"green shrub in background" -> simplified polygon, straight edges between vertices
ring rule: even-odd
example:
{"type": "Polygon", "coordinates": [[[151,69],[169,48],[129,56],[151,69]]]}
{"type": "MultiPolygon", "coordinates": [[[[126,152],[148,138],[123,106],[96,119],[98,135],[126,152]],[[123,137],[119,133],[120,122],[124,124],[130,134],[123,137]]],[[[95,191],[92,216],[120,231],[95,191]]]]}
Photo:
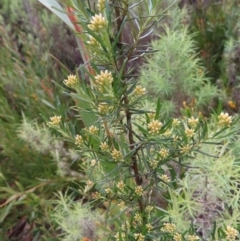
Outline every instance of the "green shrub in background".
{"type": "Polygon", "coordinates": [[[239,55],[239,0],[228,1],[230,0],[218,1],[213,0],[209,1],[195,1],[195,4],[191,5],[189,13],[190,13],[191,19],[188,23],[191,32],[195,33],[194,38],[200,56],[207,71],[207,76],[211,78],[212,83],[217,83],[225,96],[226,94],[225,105],[228,111],[237,112],[239,109],[239,93],[238,95],[239,77],[238,63],[239,55]]]}
{"type": "MultiPolygon", "coordinates": [[[[0,228],[1,240],[20,240],[27,240],[27,238],[50,237],[57,236],[53,228],[44,229],[50,224],[49,211],[53,205],[50,201],[53,197],[53,192],[66,187],[66,183],[73,182],[76,178],[70,178],[60,175],[58,163],[55,158],[57,151],[61,148],[61,161],[70,153],[64,153],[63,143],[52,143],[51,150],[39,153],[33,147],[34,142],[42,148],[37,139],[42,139],[42,145],[49,145],[48,140],[44,139],[44,133],[38,131],[31,125],[25,126],[25,137],[32,142],[30,146],[18,138],[19,126],[22,121],[23,113],[27,119],[34,120],[38,123],[43,122],[43,115],[47,118],[51,116],[53,112],[66,115],[71,119],[72,111],[67,108],[71,101],[66,97],[59,96],[60,89],[52,81],[57,81],[65,75],[69,68],[74,69],[78,61],[72,58],[74,51],[70,47],[64,48],[70,39],[67,34],[65,40],[61,42],[55,41],[63,39],[61,36],[69,31],[66,27],[62,28],[63,23],[59,24],[57,17],[49,15],[49,12],[34,1],[1,1],[2,6],[1,11],[0,36],[0,66],[1,70],[0,93],[0,169],[1,177],[0,200],[1,205],[0,228]],[[59,64],[49,54],[54,44],[62,50],[56,49],[51,53],[62,62],[67,65],[64,71],[60,71],[59,64]],[[23,3],[29,3],[32,11],[25,11],[23,3]],[[39,7],[40,13],[36,14],[35,5],[39,7]],[[34,16],[36,26],[29,18],[34,16]],[[61,35],[53,36],[54,31],[61,35]],[[55,30],[61,28],[61,33],[55,30]]],[[[70,38],[74,41],[74,35],[70,38]]]]}
{"type": "MultiPolygon", "coordinates": [[[[64,23],[59,21],[56,16],[50,14],[49,11],[36,1],[32,0],[28,0],[20,1],[21,0],[12,1],[2,0],[1,16],[3,17],[5,25],[11,28],[9,33],[12,40],[14,40],[15,48],[21,55],[23,61],[26,59],[32,58],[32,53],[28,45],[31,44],[34,49],[34,53],[45,60],[48,58],[45,55],[51,54],[59,61],[71,70],[73,70],[81,61],[81,60],[74,35],[64,23]],[[26,42],[26,38],[31,38],[30,42],[26,42]]],[[[36,73],[40,74],[42,70],[39,68],[38,63],[35,63],[35,69],[36,73]]],[[[53,68],[58,68],[56,61],[53,68]]],[[[48,68],[50,76],[52,71],[48,68]]],[[[34,64],[33,59],[31,64],[34,64]]],[[[47,67],[43,70],[46,71],[47,67]]]]}
{"type": "Polygon", "coordinates": [[[156,53],[151,57],[149,57],[147,62],[141,70],[141,81],[150,93],[160,97],[163,101],[163,105],[161,113],[161,117],[171,116],[172,114],[179,115],[179,111],[184,102],[191,102],[193,99],[195,107],[199,110],[204,110],[208,106],[214,104],[214,98],[220,97],[220,93],[216,86],[212,85],[209,80],[205,75],[204,70],[199,60],[196,56],[195,48],[192,36],[188,33],[187,28],[177,29],[170,29],[166,26],[164,35],[163,33],[158,40],[153,41],[152,46],[156,53]]]}

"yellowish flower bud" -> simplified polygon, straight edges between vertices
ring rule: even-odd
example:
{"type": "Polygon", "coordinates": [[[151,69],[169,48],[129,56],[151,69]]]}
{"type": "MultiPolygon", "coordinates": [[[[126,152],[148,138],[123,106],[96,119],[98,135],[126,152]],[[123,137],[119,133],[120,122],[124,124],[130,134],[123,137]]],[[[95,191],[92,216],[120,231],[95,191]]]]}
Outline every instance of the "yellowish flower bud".
{"type": "Polygon", "coordinates": [[[104,102],[104,103],[98,105],[98,112],[103,115],[108,113],[109,111],[109,105],[108,104],[104,102]]]}
{"type": "Polygon", "coordinates": [[[106,152],[109,151],[109,146],[106,142],[102,142],[104,143],[101,143],[100,148],[101,150],[106,152]]]}
{"type": "Polygon", "coordinates": [[[135,191],[136,195],[141,196],[142,196],[144,191],[142,187],[143,186],[137,186],[136,188],[135,186],[135,191]]]}
{"type": "Polygon", "coordinates": [[[90,134],[95,135],[97,134],[99,129],[98,128],[94,126],[90,126],[88,130],[90,134]]]}
{"type": "Polygon", "coordinates": [[[150,166],[154,169],[156,169],[158,165],[159,161],[155,160],[153,160],[150,162],[150,166]]]}
{"type": "Polygon", "coordinates": [[[150,134],[157,135],[162,126],[162,123],[160,121],[156,120],[152,120],[148,125],[148,127],[150,134]]]}
{"type": "Polygon", "coordinates": [[[162,158],[166,158],[169,154],[169,150],[168,150],[164,148],[162,148],[159,152],[159,153],[162,158]]]}
{"type": "Polygon", "coordinates": [[[190,149],[190,146],[188,145],[181,147],[181,151],[179,151],[183,154],[185,154],[189,153],[190,149]]]}
{"type": "Polygon", "coordinates": [[[229,241],[234,241],[238,234],[238,231],[235,229],[229,226],[227,226],[226,229],[225,234],[226,232],[226,239],[229,241]]]}
{"type": "Polygon", "coordinates": [[[50,117],[50,122],[47,123],[50,125],[55,126],[60,124],[61,120],[61,116],[52,116],[54,117],[50,117]]]}
{"type": "Polygon", "coordinates": [[[90,36],[89,39],[89,41],[87,41],[87,44],[93,47],[98,47],[101,45],[99,43],[94,37],[90,36]]]}
{"type": "Polygon", "coordinates": [[[190,241],[196,241],[200,239],[198,236],[194,235],[188,235],[187,240],[190,241]]]}
{"type": "Polygon", "coordinates": [[[119,181],[116,186],[117,186],[117,188],[123,192],[124,190],[125,185],[123,181],[119,181]]]}
{"type": "Polygon", "coordinates": [[[182,241],[182,235],[178,233],[175,233],[173,237],[173,240],[176,241],[182,241]]]}
{"type": "Polygon", "coordinates": [[[193,129],[191,129],[187,128],[185,131],[186,136],[189,138],[193,137],[194,135],[195,134],[193,129]]]}
{"type": "Polygon", "coordinates": [[[105,0],[98,0],[97,7],[100,13],[101,12],[105,9],[105,0]]]}
{"type": "Polygon", "coordinates": [[[145,236],[140,233],[135,233],[134,236],[135,240],[140,241],[144,241],[145,240],[145,236]]]}
{"type": "Polygon", "coordinates": [[[69,75],[67,79],[64,80],[64,84],[68,87],[73,88],[75,87],[77,83],[77,79],[76,75],[69,75]]]}
{"type": "Polygon", "coordinates": [[[111,152],[112,158],[116,161],[121,161],[123,158],[121,152],[115,149],[113,149],[112,154],[111,152]]]}
{"type": "Polygon", "coordinates": [[[232,122],[232,118],[231,115],[230,117],[228,113],[224,113],[222,112],[218,117],[218,125],[222,127],[229,127],[232,122]]]}
{"type": "Polygon", "coordinates": [[[192,118],[188,118],[188,123],[190,127],[194,129],[198,123],[199,121],[199,119],[198,118],[190,117],[192,118]]]}
{"type": "Polygon", "coordinates": [[[141,96],[145,94],[146,92],[146,88],[144,88],[138,85],[139,86],[136,86],[133,92],[133,94],[137,96],[141,96]]]}
{"type": "Polygon", "coordinates": [[[163,228],[162,226],[161,231],[169,233],[174,233],[176,229],[176,225],[172,223],[164,223],[163,228]]]}
{"type": "Polygon", "coordinates": [[[95,76],[96,83],[100,89],[105,86],[106,87],[110,85],[113,81],[112,73],[107,70],[103,71],[101,71],[99,75],[95,76]]]}
{"type": "Polygon", "coordinates": [[[153,228],[153,227],[149,222],[148,224],[147,222],[146,227],[149,233],[153,228]]]}
{"type": "Polygon", "coordinates": [[[170,178],[165,174],[161,175],[160,177],[163,181],[167,183],[170,182],[170,178]]]}
{"type": "Polygon", "coordinates": [[[105,18],[106,17],[102,17],[104,16],[100,13],[101,14],[97,14],[91,18],[90,23],[89,22],[88,26],[92,31],[99,32],[104,28],[107,26],[107,22],[105,18]]]}
{"type": "Polygon", "coordinates": [[[82,136],[78,135],[76,135],[75,140],[75,145],[79,146],[83,145],[83,140],[82,136]]]}

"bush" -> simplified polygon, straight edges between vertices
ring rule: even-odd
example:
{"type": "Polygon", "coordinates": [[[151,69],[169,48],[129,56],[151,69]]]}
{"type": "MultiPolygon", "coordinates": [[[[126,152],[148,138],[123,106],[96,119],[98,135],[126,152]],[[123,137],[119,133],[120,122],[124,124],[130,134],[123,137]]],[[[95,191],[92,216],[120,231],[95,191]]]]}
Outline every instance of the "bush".
{"type": "MultiPolygon", "coordinates": [[[[153,25],[157,13],[165,13],[159,1],[142,1],[128,7],[122,2],[99,1],[94,5],[84,2],[68,2],[68,10],[79,16],[78,22],[81,27],[81,38],[82,50],[87,61],[86,65],[80,67],[80,74],[70,75],[63,81],[75,103],[73,107],[79,113],[75,118],[81,118],[84,127],[77,132],[71,121],[66,120],[65,116],[53,115],[48,122],[48,126],[61,134],[64,139],[79,152],[79,163],[85,163],[87,180],[84,186],[77,190],[82,197],[81,203],[74,203],[74,199],[61,195],[54,217],[59,224],[62,231],[63,240],[91,239],[95,236],[79,228],[89,222],[98,225],[99,229],[90,229],[98,237],[94,239],[113,240],[176,240],[221,239],[234,240],[238,234],[237,229],[239,224],[238,209],[238,190],[236,178],[239,173],[238,164],[227,148],[226,140],[231,140],[238,132],[237,120],[226,113],[216,113],[208,120],[202,116],[188,111],[182,118],[174,119],[161,116],[161,100],[169,96],[166,90],[159,99],[148,98],[146,89],[140,85],[138,77],[132,75],[135,71],[130,63],[144,54],[151,53],[147,46],[141,46],[138,41],[153,25]],[[105,210],[105,226],[101,225],[101,217],[94,220],[90,217],[80,220],[79,215],[89,209],[89,204],[97,218],[101,209],[105,210]],[[126,23],[132,26],[131,37],[132,42],[128,44],[121,41],[126,23]],[[224,175],[225,179],[213,172],[217,168],[224,175]],[[211,189],[217,185],[219,193],[211,189]],[[113,41],[109,36],[116,36],[113,41]],[[228,198],[235,201],[229,203],[228,198]]],[[[166,29],[167,34],[159,39],[166,51],[161,53],[164,58],[157,58],[161,64],[160,73],[175,72],[173,77],[177,78],[180,74],[186,83],[182,88],[189,96],[194,90],[199,91],[198,80],[203,85],[204,77],[195,72],[199,66],[198,59],[190,58],[195,52],[185,31],[171,32],[171,40],[180,36],[186,39],[186,46],[181,53],[175,41],[166,41],[170,35],[166,29]],[[182,63],[182,58],[191,60],[189,69],[178,70],[178,64],[182,63]],[[195,80],[192,88],[189,83],[191,79],[195,80]]],[[[143,71],[142,75],[149,73],[151,80],[162,79],[164,89],[175,88],[163,79],[168,75],[160,75],[157,67],[151,71],[143,71]]],[[[158,53],[148,60],[151,67],[155,64],[158,53]]]]}
{"type": "Polygon", "coordinates": [[[199,54],[207,71],[207,76],[211,78],[212,83],[217,83],[224,95],[226,95],[225,104],[226,109],[231,112],[238,112],[240,103],[239,100],[238,90],[239,82],[239,74],[237,66],[238,65],[239,53],[238,49],[239,47],[238,41],[239,35],[239,0],[229,1],[213,1],[203,1],[206,3],[201,5],[201,1],[195,1],[190,10],[191,21],[189,21],[189,27],[191,32],[195,33],[194,38],[199,54]]]}
{"type": "MultiPolygon", "coordinates": [[[[0,155],[1,191],[1,226],[2,240],[8,237],[12,240],[28,239],[22,233],[26,232],[31,238],[36,238],[40,235],[48,237],[56,235],[52,228],[45,229],[50,223],[48,211],[52,206],[51,200],[53,190],[61,190],[65,188],[67,183],[73,182],[76,178],[63,177],[56,174],[59,172],[57,163],[50,152],[40,153],[31,147],[34,142],[29,145],[18,138],[19,126],[22,122],[23,113],[27,120],[34,120],[39,124],[43,122],[44,117],[49,118],[54,113],[64,113],[71,119],[72,112],[65,107],[71,104],[70,98],[60,96],[61,89],[53,84],[53,80],[58,81],[69,70],[60,71],[59,65],[49,56],[49,51],[53,46],[53,42],[57,43],[56,46],[66,45],[64,43],[53,41],[54,38],[47,40],[47,35],[58,25],[60,29],[63,24],[59,25],[56,17],[50,16],[46,9],[41,8],[41,14],[34,15],[35,11],[33,6],[33,2],[25,1],[2,1],[3,7],[1,11],[0,34],[0,40],[1,44],[0,49],[1,54],[0,61],[1,68],[0,99],[0,143],[1,151],[0,155]],[[23,11],[23,2],[28,3],[32,10],[27,12],[23,11]],[[28,18],[33,17],[37,19],[36,26],[28,18]],[[41,33],[45,28],[45,35],[41,33]],[[46,24],[49,20],[49,26],[46,24]]],[[[37,141],[36,138],[42,138],[43,133],[30,124],[28,125],[24,122],[21,130],[24,130],[25,136],[28,140],[37,141]]],[[[59,51],[56,48],[52,53],[60,57],[62,62],[74,69],[78,61],[75,59],[70,63],[68,59],[72,53],[68,47],[68,54],[65,59],[56,53],[59,51]]],[[[44,144],[48,146],[47,140],[43,139],[44,144]]],[[[65,26],[62,31],[70,31],[65,26]]],[[[52,144],[53,150],[58,148],[52,144]]],[[[74,35],[71,35],[71,39],[74,40],[74,35]]],[[[66,51],[61,50],[61,55],[66,51]]]]}
{"type": "Polygon", "coordinates": [[[129,6],[123,1],[65,1],[61,6],[55,1],[50,2],[55,8],[50,7],[48,1],[40,0],[61,17],[76,33],[76,37],[84,64],[79,66],[73,74],[64,67],[64,73],[59,73],[57,68],[37,55],[36,39],[28,35],[23,38],[31,44],[25,46],[24,53],[30,53],[32,57],[28,58],[17,50],[11,51],[14,43],[9,36],[9,31],[4,31],[1,40],[4,44],[3,52],[7,59],[5,76],[1,85],[2,95],[0,99],[8,119],[3,114],[0,125],[3,130],[1,175],[3,186],[1,190],[1,222],[6,221],[2,231],[11,239],[54,240],[76,241],[83,240],[176,240],[211,240],[222,239],[232,241],[238,236],[239,224],[239,190],[238,183],[239,167],[238,148],[239,118],[223,112],[220,105],[208,118],[191,107],[179,112],[179,103],[189,98],[197,108],[205,105],[219,93],[206,76],[200,61],[196,56],[193,35],[189,35],[183,21],[187,16],[178,9],[169,11],[168,1],[155,0],[129,1],[129,6]],[[150,38],[153,28],[163,32],[151,45],[146,43],[150,38]],[[168,10],[171,14],[179,13],[178,18],[170,17],[163,19],[168,10]],[[179,114],[178,118],[167,117],[175,110],[179,114]],[[149,75],[156,88],[149,88],[149,75]],[[20,233],[17,228],[24,223],[24,232],[20,233]],[[141,66],[143,56],[147,56],[145,65],[141,66]],[[179,37],[183,37],[181,49],[179,45],[179,37]],[[49,80],[56,80],[54,86],[49,80]],[[35,93],[33,100],[28,97],[35,93]],[[63,80],[64,88],[59,80],[63,80]],[[19,224],[16,220],[21,217],[19,224]],[[181,96],[176,95],[181,91],[181,96]],[[21,81],[15,81],[18,77],[21,81]]]}

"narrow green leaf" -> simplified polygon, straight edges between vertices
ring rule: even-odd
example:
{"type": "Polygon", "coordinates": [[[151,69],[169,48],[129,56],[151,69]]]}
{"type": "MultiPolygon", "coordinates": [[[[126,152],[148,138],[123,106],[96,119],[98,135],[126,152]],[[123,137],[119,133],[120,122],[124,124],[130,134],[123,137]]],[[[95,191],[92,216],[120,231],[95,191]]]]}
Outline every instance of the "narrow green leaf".
{"type": "Polygon", "coordinates": [[[64,10],[59,4],[56,0],[37,0],[41,3],[51,11],[55,14],[63,21],[72,29],[74,29],[74,27],[72,23],[67,15],[64,11],[64,10]]]}
{"type": "Polygon", "coordinates": [[[46,100],[42,99],[41,101],[49,107],[55,110],[57,109],[51,104],[51,103],[46,100]]]}
{"type": "Polygon", "coordinates": [[[11,209],[14,204],[14,202],[11,202],[11,203],[3,208],[1,208],[0,217],[0,223],[4,222],[5,218],[9,215],[11,209]]]}

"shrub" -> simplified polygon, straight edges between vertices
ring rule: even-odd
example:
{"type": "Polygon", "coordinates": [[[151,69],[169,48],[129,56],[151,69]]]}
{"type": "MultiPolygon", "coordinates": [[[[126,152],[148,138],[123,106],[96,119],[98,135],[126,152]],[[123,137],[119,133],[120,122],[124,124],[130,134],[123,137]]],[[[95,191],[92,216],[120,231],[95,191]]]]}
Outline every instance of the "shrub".
{"type": "MultiPolygon", "coordinates": [[[[185,117],[175,119],[161,117],[161,98],[148,98],[146,89],[140,85],[138,78],[131,73],[134,71],[131,62],[145,54],[150,53],[148,46],[139,46],[139,40],[152,28],[157,14],[161,16],[164,12],[159,1],[142,1],[129,6],[123,1],[99,1],[92,5],[86,1],[67,1],[67,7],[69,16],[80,36],[81,51],[87,61],[80,69],[80,73],[70,75],[63,81],[68,90],[67,94],[73,98],[75,103],[73,107],[78,113],[75,118],[80,118],[85,126],[77,131],[71,120],[67,120],[66,116],[54,115],[48,121],[48,126],[60,134],[69,146],[75,147],[79,154],[78,163],[84,163],[87,180],[84,186],[79,188],[77,192],[82,196],[81,202],[61,195],[54,218],[59,223],[64,240],[90,239],[89,233],[84,233],[80,225],[84,225],[90,220],[97,226],[101,219],[92,220],[92,214],[105,210],[105,225],[100,224],[96,239],[107,240],[197,240],[201,238],[234,240],[238,234],[238,190],[236,179],[239,172],[235,157],[228,152],[226,140],[237,133],[237,118],[233,118],[226,113],[216,113],[210,120],[188,111],[185,117]],[[130,34],[131,44],[123,43],[122,38],[126,23],[132,27],[130,34]],[[206,218],[206,200],[210,200],[208,207],[212,218],[205,229],[205,223],[201,222],[201,217],[206,218]],[[93,213],[83,220],[78,217],[82,213],[85,218],[85,211],[90,205],[93,213]],[[216,168],[221,171],[225,179],[215,173],[214,177],[209,178],[216,168]],[[219,192],[226,191],[226,196],[212,191],[213,185],[217,185],[219,192]],[[222,203],[229,205],[229,209],[219,208],[222,203]],[[234,203],[227,203],[230,197],[234,197],[234,203]],[[232,217],[222,217],[226,215],[237,214],[232,217]],[[179,220],[177,214],[181,214],[183,219],[179,220]],[[210,167],[203,169],[207,162],[210,167]],[[74,21],[75,16],[79,16],[78,21],[74,21]],[[209,151],[214,153],[204,153],[209,151]]],[[[193,50],[186,45],[183,56],[176,55],[171,61],[181,62],[177,57],[189,56],[189,51],[193,55],[193,50]]],[[[163,38],[158,41],[165,41],[167,48],[165,58],[172,55],[173,48],[163,38]]],[[[187,38],[186,32],[178,30],[176,35],[181,34],[187,38]]],[[[190,70],[184,77],[195,76],[190,70]]],[[[165,61],[170,64],[170,60],[165,61]]]]}
{"type": "Polygon", "coordinates": [[[224,107],[231,112],[237,112],[239,108],[239,94],[238,96],[239,75],[237,65],[239,57],[239,52],[238,50],[239,46],[238,42],[239,30],[239,0],[229,1],[223,1],[202,1],[205,3],[201,5],[201,1],[196,1],[189,9],[190,20],[188,23],[191,33],[195,33],[194,38],[198,52],[207,71],[207,76],[211,78],[212,83],[217,83],[220,88],[223,95],[228,97],[224,99],[225,104],[224,107]]]}

